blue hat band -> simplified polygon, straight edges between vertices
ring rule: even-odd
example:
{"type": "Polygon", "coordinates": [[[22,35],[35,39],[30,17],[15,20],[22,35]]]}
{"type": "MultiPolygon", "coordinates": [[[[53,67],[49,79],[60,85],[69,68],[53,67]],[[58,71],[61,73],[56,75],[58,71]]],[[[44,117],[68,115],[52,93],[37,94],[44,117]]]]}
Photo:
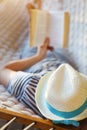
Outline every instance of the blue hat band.
{"type": "Polygon", "coordinates": [[[59,116],[63,118],[72,118],[78,115],[84,111],[86,108],[87,110],[87,98],[86,101],[77,109],[73,111],[69,112],[65,112],[57,110],[54,108],[46,101],[46,105],[47,107],[54,115],[59,116]]]}

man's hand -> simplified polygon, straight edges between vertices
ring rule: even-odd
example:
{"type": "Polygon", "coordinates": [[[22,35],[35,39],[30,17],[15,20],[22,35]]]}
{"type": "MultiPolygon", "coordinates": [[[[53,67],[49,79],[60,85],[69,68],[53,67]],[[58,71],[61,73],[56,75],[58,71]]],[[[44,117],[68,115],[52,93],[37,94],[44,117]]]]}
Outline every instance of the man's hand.
{"type": "Polygon", "coordinates": [[[41,9],[42,7],[42,0],[34,0],[33,3],[31,2],[26,5],[27,9],[29,12],[30,14],[30,10],[33,9],[41,9]]]}
{"type": "Polygon", "coordinates": [[[49,38],[46,38],[43,44],[43,46],[42,44],[39,48],[38,46],[37,54],[36,54],[40,59],[41,60],[45,58],[48,50],[53,51],[53,47],[49,46],[50,40],[49,38]]]}

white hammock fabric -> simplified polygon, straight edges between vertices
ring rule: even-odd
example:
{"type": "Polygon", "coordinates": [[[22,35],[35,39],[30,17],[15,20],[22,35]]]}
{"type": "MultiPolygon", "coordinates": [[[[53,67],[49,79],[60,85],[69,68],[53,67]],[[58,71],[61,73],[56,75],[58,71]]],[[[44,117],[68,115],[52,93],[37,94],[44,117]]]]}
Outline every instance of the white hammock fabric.
{"type": "Polygon", "coordinates": [[[87,75],[87,12],[86,14],[87,10],[87,0],[76,0],[78,1],[74,0],[43,0],[44,2],[43,8],[47,10],[65,10],[70,12],[70,28],[69,41],[68,45],[69,43],[69,51],[71,52],[74,59],[80,72],[81,72],[87,75]]]}

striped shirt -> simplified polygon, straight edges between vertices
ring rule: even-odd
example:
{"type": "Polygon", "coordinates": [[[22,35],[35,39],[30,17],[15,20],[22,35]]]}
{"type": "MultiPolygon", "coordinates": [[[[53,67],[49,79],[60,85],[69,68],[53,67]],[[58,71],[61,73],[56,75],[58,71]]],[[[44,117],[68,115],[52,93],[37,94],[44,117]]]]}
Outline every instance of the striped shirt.
{"type": "Polygon", "coordinates": [[[10,94],[13,95],[21,102],[26,105],[31,109],[37,114],[42,117],[43,117],[43,116],[38,109],[36,105],[35,98],[35,91],[38,83],[40,79],[43,75],[49,71],[51,71],[55,70],[58,66],[64,62],[66,61],[62,60],[62,61],[55,59],[57,58],[54,58],[50,59],[49,60],[47,59],[42,61],[42,63],[39,63],[29,69],[29,72],[24,72],[20,71],[16,72],[16,73],[9,81],[9,83],[7,87],[8,92],[12,93],[10,94]]]}

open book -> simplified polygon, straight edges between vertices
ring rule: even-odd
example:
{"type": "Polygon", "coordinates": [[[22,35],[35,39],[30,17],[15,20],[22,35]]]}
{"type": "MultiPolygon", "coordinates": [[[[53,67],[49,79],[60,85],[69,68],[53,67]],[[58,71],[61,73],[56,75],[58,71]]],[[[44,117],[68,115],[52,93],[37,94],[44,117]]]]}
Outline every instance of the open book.
{"type": "Polygon", "coordinates": [[[69,26],[69,14],[68,12],[60,11],[51,11],[49,12],[44,10],[32,9],[30,12],[30,18],[31,16],[30,23],[30,47],[38,46],[44,43],[45,38],[48,37],[50,38],[50,46],[51,44],[54,48],[59,47],[67,47],[68,43],[69,26]]]}

